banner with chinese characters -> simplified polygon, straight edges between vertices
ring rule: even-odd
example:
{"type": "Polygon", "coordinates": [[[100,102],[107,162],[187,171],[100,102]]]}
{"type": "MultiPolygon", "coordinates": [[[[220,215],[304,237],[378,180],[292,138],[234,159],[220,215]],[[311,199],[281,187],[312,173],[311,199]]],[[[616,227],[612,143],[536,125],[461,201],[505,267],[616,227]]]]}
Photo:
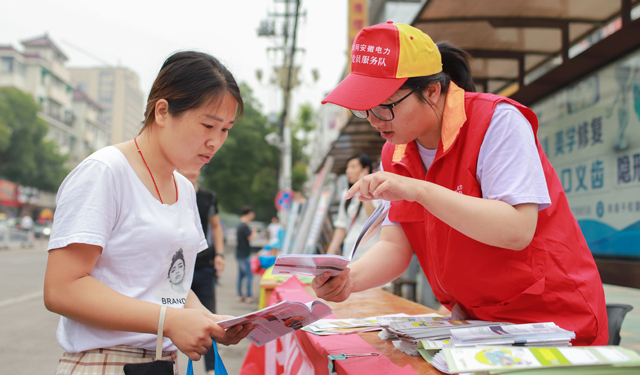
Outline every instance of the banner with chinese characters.
{"type": "Polygon", "coordinates": [[[554,166],[566,193],[572,210],[580,225],[591,250],[594,256],[640,258],[640,50],[610,64],[572,85],[537,103],[532,108],[538,116],[540,124],[538,136],[546,155],[554,166]]]}
{"type": "Polygon", "coordinates": [[[357,35],[363,28],[368,26],[368,8],[366,0],[349,0],[349,4],[348,21],[349,22],[348,29],[349,47],[353,46],[354,40],[357,35]]]}

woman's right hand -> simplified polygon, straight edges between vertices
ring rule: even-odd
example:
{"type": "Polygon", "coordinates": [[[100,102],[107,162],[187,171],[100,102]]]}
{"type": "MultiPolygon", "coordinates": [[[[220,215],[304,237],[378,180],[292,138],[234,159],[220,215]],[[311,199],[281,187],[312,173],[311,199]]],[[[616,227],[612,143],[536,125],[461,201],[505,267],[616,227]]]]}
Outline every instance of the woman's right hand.
{"type": "Polygon", "coordinates": [[[164,336],[170,338],[175,345],[188,357],[193,360],[199,360],[212,346],[211,338],[225,345],[235,344],[245,337],[253,328],[252,324],[234,327],[226,331],[215,323],[216,320],[213,314],[196,309],[186,308],[182,309],[172,308],[168,308],[165,320],[164,336]]]}
{"type": "Polygon", "coordinates": [[[344,302],[350,295],[354,288],[354,284],[353,279],[350,275],[350,268],[346,268],[341,274],[335,277],[331,278],[329,272],[326,272],[314,278],[311,285],[318,297],[330,302],[344,302]]]}

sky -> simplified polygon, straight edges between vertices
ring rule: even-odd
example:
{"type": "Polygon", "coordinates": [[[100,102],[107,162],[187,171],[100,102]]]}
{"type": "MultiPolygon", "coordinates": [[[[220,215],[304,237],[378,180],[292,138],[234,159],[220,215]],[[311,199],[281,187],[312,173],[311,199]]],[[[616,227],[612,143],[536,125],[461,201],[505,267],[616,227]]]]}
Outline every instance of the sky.
{"type": "MultiPolygon", "coordinates": [[[[276,0],[186,0],[174,1],[114,0],[106,1],[84,0],[1,0],[0,5],[0,45],[10,45],[23,52],[21,41],[48,34],[69,58],[68,67],[122,66],[136,72],[140,78],[140,87],[145,99],[164,60],[175,51],[192,49],[209,53],[218,58],[234,75],[237,81],[249,83],[265,114],[282,111],[282,90],[268,82],[274,66],[283,64],[282,53],[267,52],[267,48],[281,45],[281,39],[257,37],[257,29],[261,20],[267,19],[270,13],[282,13],[284,6],[276,0]],[[258,69],[264,71],[261,82],[255,76],[258,69]]],[[[301,11],[307,14],[299,19],[297,47],[306,50],[295,55],[295,64],[301,66],[299,77],[301,83],[292,93],[292,113],[296,113],[300,104],[309,103],[317,110],[320,106],[320,100],[339,82],[347,60],[347,0],[301,0],[301,11]],[[312,69],[318,69],[320,78],[314,83],[312,69]]]]}

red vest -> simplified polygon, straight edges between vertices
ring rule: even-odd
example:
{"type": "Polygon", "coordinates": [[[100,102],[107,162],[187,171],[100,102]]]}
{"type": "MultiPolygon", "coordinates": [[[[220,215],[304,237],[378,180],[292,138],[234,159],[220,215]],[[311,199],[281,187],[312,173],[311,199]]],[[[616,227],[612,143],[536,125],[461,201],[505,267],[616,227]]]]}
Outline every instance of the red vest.
{"type": "MultiPolygon", "coordinates": [[[[534,237],[528,247],[520,251],[509,250],[483,244],[460,233],[434,216],[418,203],[403,201],[391,202],[390,220],[401,223],[435,295],[441,303],[450,309],[457,304],[471,317],[483,320],[522,323],[553,321],[564,329],[575,331],[577,336],[572,345],[606,345],[608,338],[608,325],[603,287],[594,260],[578,225],[570,210],[563,188],[552,166],[546,157],[536,137],[537,144],[552,204],[538,213],[538,221],[534,237]]],[[[490,94],[464,93],[464,110],[467,118],[448,141],[441,140],[433,163],[425,175],[421,158],[414,142],[404,145],[385,144],[382,153],[383,170],[409,177],[425,180],[473,197],[482,197],[481,187],[476,178],[478,154],[496,105],[500,102],[507,102],[517,107],[531,124],[535,135],[538,127],[537,118],[531,110],[513,100],[490,94]]]]}

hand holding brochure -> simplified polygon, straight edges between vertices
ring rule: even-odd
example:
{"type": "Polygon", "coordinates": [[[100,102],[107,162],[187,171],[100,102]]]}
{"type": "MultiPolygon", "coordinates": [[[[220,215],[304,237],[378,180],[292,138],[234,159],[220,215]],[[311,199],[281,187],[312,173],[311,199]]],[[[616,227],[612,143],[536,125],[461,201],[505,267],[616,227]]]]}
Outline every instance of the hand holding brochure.
{"type": "Polygon", "coordinates": [[[228,329],[234,326],[244,324],[251,323],[256,326],[247,337],[252,343],[259,347],[268,342],[292,332],[316,321],[332,313],[332,309],[321,301],[312,301],[306,304],[298,302],[290,302],[285,300],[273,306],[234,318],[216,322],[224,329],[228,329]]]}
{"type": "Polygon", "coordinates": [[[316,276],[328,271],[333,276],[339,275],[347,266],[353,257],[360,243],[366,242],[378,231],[387,215],[390,205],[381,204],[374,211],[365,224],[356,241],[349,257],[334,255],[300,254],[284,254],[278,256],[272,270],[272,275],[285,274],[291,275],[296,274],[316,276]]]}

